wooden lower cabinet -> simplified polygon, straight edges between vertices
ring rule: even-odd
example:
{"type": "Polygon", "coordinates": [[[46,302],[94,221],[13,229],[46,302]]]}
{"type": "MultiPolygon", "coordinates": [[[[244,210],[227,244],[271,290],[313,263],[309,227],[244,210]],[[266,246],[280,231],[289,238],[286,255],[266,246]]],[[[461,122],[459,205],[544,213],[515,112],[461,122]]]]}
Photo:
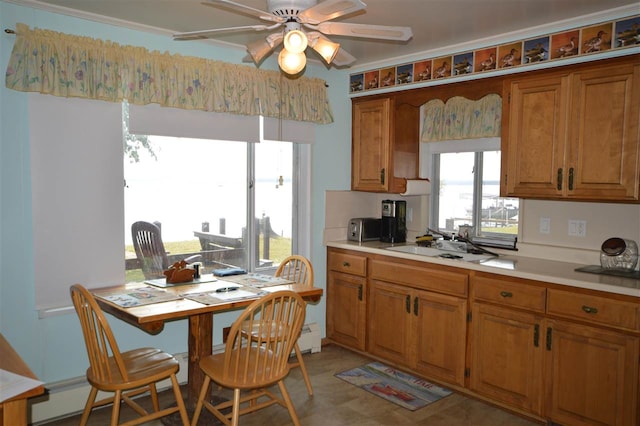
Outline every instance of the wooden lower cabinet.
{"type": "Polygon", "coordinates": [[[467,299],[412,288],[376,280],[371,280],[369,290],[368,331],[368,351],[373,354],[410,368],[431,378],[462,386],[464,381],[467,299]]]}
{"type": "Polygon", "coordinates": [[[640,426],[640,304],[638,298],[552,284],[545,282],[384,256],[330,248],[328,255],[327,336],[333,340],[414,372],[428,380],[452,386],[541,420],[545,419],[551,424],[578,426],[589,425],[640,426]]]}
{"type": "Polygon", "coordinates": [[[327,258],[327,337],[337,342],[362,351],[366,350],[366,271],[367,257],[362,255],[337,249],[329,249],[327,258]]]}
{"type": "Polygon", "coordinates": [[[365,279],[361,277],[338,272],[332,271],[329,273],[327,293],[328,300],[327,307],[327,336],[335,341],[363,351],[365,350],[365,342],[366,322],[365,279]]]}
{"type": "Polygon", "coordinates": [[[638,338],[616,332],[564,321],[548,320],[545,334],[548,336],[547,350],[546,377],[549,384],[547,395],[546,416],[558,424],[577,425],[638,425],[638,363],[639,357],[638,338]]]}
{"type": "Polygon", "coordinates": [[[471,359],[470,364],[470,389],[480,394],[538,415],[542,415],[543,389],[543,361],[544,351],[543,318],[535,314],[477,303],[472,307],[472,330],[470,334],[471,359]]]}

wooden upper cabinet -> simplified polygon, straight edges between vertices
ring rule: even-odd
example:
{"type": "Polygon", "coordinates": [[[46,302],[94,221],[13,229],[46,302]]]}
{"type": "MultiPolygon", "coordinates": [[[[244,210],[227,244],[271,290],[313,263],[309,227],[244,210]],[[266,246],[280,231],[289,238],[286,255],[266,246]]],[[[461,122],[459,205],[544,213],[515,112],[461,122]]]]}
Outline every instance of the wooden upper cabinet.
{"type": "Polygon", "coordinates": [[[591,200],[596,201],[622,201],[637,202],[640,198],[640,141],[638,125],[640,118],[640,57],[636,55],[621,60],[577,66],[564,70],[516,76],[505,80],[503,93],[502,154],[502,195],[529,198],[591,200]]]}
{"type": "Polygon", "coordinates": [[[567,119],[566,114],[566,105],[568,94],[568,77],[554,76],[519,80],[505,83],[505,93],[503,97],[503,137],[502,142],[503,174],[502,185],[506,187],[506,194],[510,196],[534,197],[538,196],[557,197],[562,196],[562,184],[561,175],[564,162],[564,155],[567,119]]]}
{"type": "Polygon", "coordinates": [[[567,165],[569,169],[568,196],[578,198],[595,198],[603,200],[639,200],[640,167],[639,156],[640,141],[638,128],[640,101],[640,61],[636,60],[636,64],[629,64],[622,66],[606,67],[575,73],[572,77],[571,115],[570,119],[567,165]]]}
{"type": "Polygon", "coordinates": [[[386,97],[363,100],[357,99],[353,101],[352,148],[352,190],[376,192],[403,192],[406,188],[406,178],[418,178],[419,146],[418,136],[419,118],[419,108],[401,104],[397,105],[393,99],[386,97]]]}
{"type": "Polygon", "coordinates": [[[391,100],[387,98],[353,103],[352,150],[352,189],[355,190],[384,192],[389,190],[389,185],[387,176],[390,162],[390,147],[391,137],[390,133],[391,121],[391,100]]]}

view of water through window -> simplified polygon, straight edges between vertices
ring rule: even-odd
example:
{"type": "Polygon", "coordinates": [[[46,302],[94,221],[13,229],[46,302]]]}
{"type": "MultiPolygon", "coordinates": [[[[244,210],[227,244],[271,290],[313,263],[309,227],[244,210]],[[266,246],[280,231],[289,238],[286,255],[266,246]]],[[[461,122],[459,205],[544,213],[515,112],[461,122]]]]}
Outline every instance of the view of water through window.
{"type": "MultiPolygon", "coordinates": [[[[207,232],[241,239],[247,224],[247,201],[250,175],[247,168],[248,143],[149,136],[150,145],[155,157],[145,149],[139,149],[139,162],[124,159],[125,185],[125,245],[132,245],[131,224],[137,221],[157,222],[161,224],[162,238],[165,245],[172,242],[195,242],[189,246],[199,248],[200,242],[195,232],[207,232]]],[[[254,192],[255,218],[264,224],[266,218],[271,230],[269,235],[274,238],[287,239],[286,247],[290,248],[292,235],[292,143],[264,142],[255,145],[255,179],[254,192]]],[[[262,243],[259,258],[272,257],[274,253],[264,253],[262,243]]]]}

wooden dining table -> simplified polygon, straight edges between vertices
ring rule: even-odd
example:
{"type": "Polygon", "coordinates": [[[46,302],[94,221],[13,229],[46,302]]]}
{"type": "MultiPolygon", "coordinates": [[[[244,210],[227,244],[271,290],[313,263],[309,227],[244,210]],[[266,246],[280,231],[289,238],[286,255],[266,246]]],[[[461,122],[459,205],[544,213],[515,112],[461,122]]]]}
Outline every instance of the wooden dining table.
{"type": "MultiPolygon", "coordinates": [[[[138,306],[124,307],[103,297],[110,295],[124,294],[151,287],[144,283],[131,283],[119,286],[91,289],[100,307],[106,312],[151,334],[157,334],[162,331],[166,322],[188,318],[188,388],[185,402],[188,408],[195,407],[200,389],[204,381],[204,375],[199,367],[199,363],[202,358],[212,354],[213,344],[213,314],[223,312],[241,309],[252,303],[255,299],[230,300],[211,304],[206,304],[181,296],[187,293],[201,293],[214,292],[225,279],[221,278],[214,282],[181,285],[163,288],[167,292],[175,295],[176,299],[138,306]]],[[[284,290],[290,290],[296,292],[307,302],[319,302],[324,289],[290,282],[286,284],[263,287],[259,291],[274,292],[284,290]]]]}
{"type": "MultiPolygon", "coordinates": [[[[35,396],[42,395],[45,391],[44,385],[39,383],[4,401],[0,402],[0,426],[27,426],[28,411],[27,399],[35,396]]],[[[29,379],[38,380],[24,361],[1,333],[0,335],[0,369],[29,379]]]]}

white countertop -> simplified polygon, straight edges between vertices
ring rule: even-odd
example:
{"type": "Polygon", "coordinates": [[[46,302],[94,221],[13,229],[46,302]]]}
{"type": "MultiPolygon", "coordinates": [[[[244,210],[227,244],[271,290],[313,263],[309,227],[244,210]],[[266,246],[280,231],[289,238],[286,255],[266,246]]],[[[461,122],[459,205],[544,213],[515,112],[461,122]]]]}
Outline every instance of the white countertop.
{"type": "MultiPolygon", "coordinates": [[[[511,255],[505,255],[479,262],[471,262],[397,252],[384,249],[393,245],[379,241],[365,242],[361,243],[349,241],[329,241],[326,245],[331,247],[420,261],[509,276],[522,278],[570,286],[632,296],[640,298],[640,279],[637,279],[575,271],[575,269],[586,265],[511,255]]],[[[409,243],[405,245],[415,245],[409,243]]]]}

